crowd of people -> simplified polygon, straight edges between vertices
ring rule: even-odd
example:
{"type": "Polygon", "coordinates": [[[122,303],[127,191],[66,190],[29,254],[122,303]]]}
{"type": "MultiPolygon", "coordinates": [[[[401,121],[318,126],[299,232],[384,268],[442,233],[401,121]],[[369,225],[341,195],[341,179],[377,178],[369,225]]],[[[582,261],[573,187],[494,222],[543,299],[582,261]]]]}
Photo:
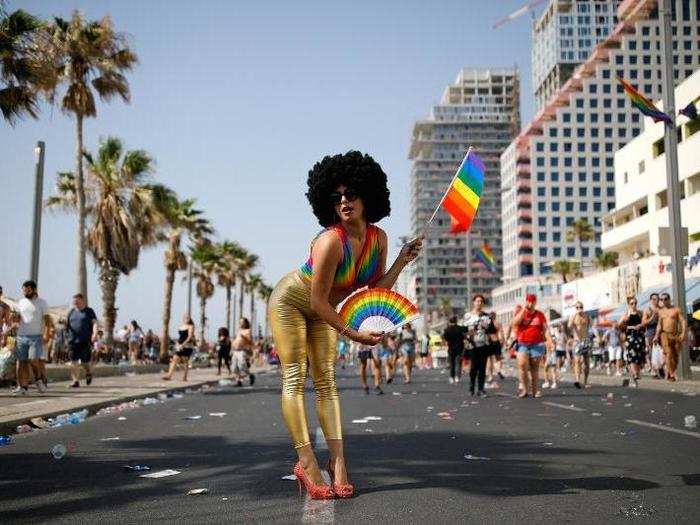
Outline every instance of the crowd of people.
{"type": "MultiPolygon", "coordinates": [[[[39,297],[37,285],[34,281],[25,281],[22,286],[22,298],[17,302],[4,297],[0,286],[0,380],[15,380],[16,386],[12,391],[13,395],[26,395],[32,381],[39,393],[44,393],[48,386],[46,363],[70,364],[71,388],[79,388],[82,374],[86,385],[91,385],[93,378],[92,367],[95,363],[137,365],[160,362],[160,339],[151,329],[144,331],[135,319],[115,332],[112,344],[108,344],[108,340],[101,328],[96,314],[81,294],[74,294],[71,307],[64,316],[55,321],[45,300],[39,297]]],[[[198,344],[195,335],[195,327],[189,315],[185,315],[176,341],[170,341],[170,366],[163,379],[169,380],[179,364],[183,370],[182,380],[186,381],[195,356],[206,365],[218,361],[218,372],[224,364],[231,376],[240,387],[245,378],[253,385],[256,376],[249,371],[252,365],[261,366],[264,362],[279,363],[274,349],[261,337],[254,338],[248,319],[242,318],[235,337],[231,340],[227,328],[220,328],[217,342],[198,344]]]]}

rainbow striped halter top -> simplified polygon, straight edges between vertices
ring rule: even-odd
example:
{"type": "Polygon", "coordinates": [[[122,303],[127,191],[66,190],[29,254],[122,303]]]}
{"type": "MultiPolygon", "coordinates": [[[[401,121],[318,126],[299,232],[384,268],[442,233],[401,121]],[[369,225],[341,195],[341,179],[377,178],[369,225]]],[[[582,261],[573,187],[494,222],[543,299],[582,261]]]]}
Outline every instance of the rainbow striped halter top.
{"type": "MultiPolygon", "coordinates": [[[[339,237],[343,245],[343,257],[336,270],[333,287],[342,289],[349,288],[358,288],[376,283],[382,276],[382,270],[380,260],[380,252],[378,228],[372,224],[368,224],[364,244],[358,257],[353,253],[352,245],[344,228],[339,224],[330,227],[324,231],[333,230],[339,237]]],[[[311,255],[300,270],[305,279],[311,280],[313,272],[313,261],[311,255]]]]}

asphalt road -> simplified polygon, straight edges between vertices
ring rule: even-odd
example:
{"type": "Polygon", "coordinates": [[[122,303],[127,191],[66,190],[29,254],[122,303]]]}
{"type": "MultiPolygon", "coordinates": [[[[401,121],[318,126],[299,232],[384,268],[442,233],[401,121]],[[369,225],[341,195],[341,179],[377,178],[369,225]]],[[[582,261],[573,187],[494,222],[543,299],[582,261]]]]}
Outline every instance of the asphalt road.
{"type": "MultiPolygon", "coordinates": [[[[82,424],[17,436],[11,445],[0,448],[0,522],[102,523],[336,522],[475,523],[571,522],[600,523],[637,521],[677,523],[700,523],[700,430],[684,428],[683,419],[688,413],[700,418],[700,396],[672,393],[605,387],[577,391],[568,385],[537,400],[513,398],[514,383],[507,381],[484,400],[469,397],[466,384],[450,385],[439,371],[417,372],[413,385],[388,384],[385,396],[364,395],[352,368],[340,374],[347,459],[359,495],[350,501],[314,502],[298,495],[296,482],[281,479],[290,473],[295,458],[278,409],[278,378],[274,375],[261,376],[254,389],[227,387],[213,389],[115,415],[92,417],[82,424]],[[150,480],[122,469],[123,465],[148,464],[152,470],[176,469],[179,475],[150,480]],[[63,459],[55,460],[48,451],[59,442],[71,450],[63,459]],[[208,488],[206,495],[187,496],[188,490],[208,488]],[[382,418],[364,423],[352,423],[367,416],[382,418]],[[644,426],[638,422],[659,425],[665,429],[644,426]],[[225,411],[223,418],[209,415],[225,411]]],[[[317,436],[312,394],[307,396],[312,436],[317,436]]],[[[326,455],[320,433],[317,441],[324,464],[326,455]]]]}

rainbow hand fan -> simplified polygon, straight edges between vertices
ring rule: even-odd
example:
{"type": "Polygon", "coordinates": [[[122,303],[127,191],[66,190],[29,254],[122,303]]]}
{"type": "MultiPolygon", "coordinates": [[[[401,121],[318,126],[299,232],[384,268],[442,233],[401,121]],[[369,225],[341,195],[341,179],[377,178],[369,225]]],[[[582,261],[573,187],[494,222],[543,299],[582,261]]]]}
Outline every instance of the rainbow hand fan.
{"type": "Polygon", "coordinates": [[[400,294],[394,291],[383,288],[368,288],[360,291],[350,296],[341,306],[339,314],[349,328],[356,330],[362,330],[390,332],[414,320],[419,317],[419,312],[416,306],[400,294]]]}

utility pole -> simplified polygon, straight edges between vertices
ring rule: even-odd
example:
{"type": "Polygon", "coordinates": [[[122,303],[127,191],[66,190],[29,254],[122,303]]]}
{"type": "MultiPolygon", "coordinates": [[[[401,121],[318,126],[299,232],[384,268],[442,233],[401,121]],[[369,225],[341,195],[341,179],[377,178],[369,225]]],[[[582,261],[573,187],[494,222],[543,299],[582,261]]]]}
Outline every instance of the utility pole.
{"type": "Polygon", "coordinates": [[[465,240],[466,264],[467,296],[465,306],[465,312],[469,312],[471,308],[472,300],[472,284],[471,263],[472,257],[471,240],[471,236],[469,232],[465,232],[465,240]]]}
{"type": "Polygon", "coordinates": [[[41,231],[43,200],[43,185],[44,167],[45,145],[44,141],[38,141],[34,151],[36,155],[35,176],[34,203],[34,211],[32,229],[31,258],[30,269],[30,278],[34,281],[38,283],[39,264],[40,253],[41,231]]]}
{"type": "MultiPolygon", "coordinates": [[[[684,264],[682,252],[683,243],[680,204],[680,191],[678,177],[677,138],[675,120],[674,70],[673,51],[673,41],[671,20],[672,16],[671,4],[673,0],[662,0],[660,4],[660,13],[662,18],[661,31],[662,42],[664,53],[662,76],[663,80],[663,98],[664,112],[671,117],[672,123],[664,122],[665,132],[664,140],[667,184],[667,193],[670,234],[670,244],[673,268],[672,275],[672,285],[674,302],[684,317],[687,313],[685,287],[684,264]]],[[[691,375],[689,355],[686,341],[682,341],[678,367],[678,374],[680,379],[690,379],[691,375]]]]}

